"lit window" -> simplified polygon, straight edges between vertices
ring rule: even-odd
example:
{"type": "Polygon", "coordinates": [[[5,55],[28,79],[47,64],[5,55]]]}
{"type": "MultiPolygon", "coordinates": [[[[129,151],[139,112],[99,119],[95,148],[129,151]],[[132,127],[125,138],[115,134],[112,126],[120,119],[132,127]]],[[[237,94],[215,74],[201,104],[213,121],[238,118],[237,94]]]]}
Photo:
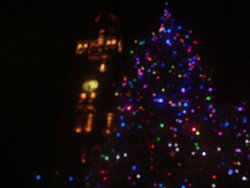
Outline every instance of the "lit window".
{"type": "Polygon", "coordinates": [[[99,70],[99,71],[103,73],[104,72],[106,71],[106,65],[104,63],[100,65],[99,70]]]}
{"type": "Polygon", "coordinates": [[[96,98],[96,92],[91,92],[90,95],[91,100],[92,99],[96,98]]]}
{"type": "Polygon", "coordinates": [[[80,42],[79,44],[77,44],[76,50],[76,54],[82,54],[83,52],[83,46],[80,42]]]}
{"type": "Polygon", "coordinates": [[[88,43],[85,43],[84,46],[84,48],[88,48],[88,43]]]}
{"type": "Polygon", "coordinates": [[[111,42],[112,45],[115,45],[117,41],[115,40],[117,39],[113,39],[111,42]]]}
{"type": "Polygon", "coordinates": [[[112,113],[107,113],[107,127],[105,131],[106,134],[110,134],[111,132],[111,128],[114,116],[114,114],[112,113]]]}
{"type": "Polygon", "coordinates": [[[93,124],[93,120],[94,114],[93,113],[89,113],[87,116],[87,120],[86,124],[85,131],[89,133],[91,132],[93,127],[92,128],[93,124]]]}
{"type": "Polygon", "coordinates": [[[82,132],[82,128],[80,127],[76,127],[75,130],[76,133],[78,134],[82,132]]]}
{"type": "Polygon", "coordinates": [[[106,42],[107,45],[110,45],[111,43],[110,39],[109,41],[108,39],[106,42]]]}
{"type": "Polygon", "coordinates": [[[123,48],[122,46],[122,42],[120,40],[118,43],[118,52],[121,53],[123,48]]]}
{"type": "Polygon", "coordinates": [[[81,95],[81,99],[84,100],[87,98],[87,94],[86,93],[82,93],[81,95]]]}

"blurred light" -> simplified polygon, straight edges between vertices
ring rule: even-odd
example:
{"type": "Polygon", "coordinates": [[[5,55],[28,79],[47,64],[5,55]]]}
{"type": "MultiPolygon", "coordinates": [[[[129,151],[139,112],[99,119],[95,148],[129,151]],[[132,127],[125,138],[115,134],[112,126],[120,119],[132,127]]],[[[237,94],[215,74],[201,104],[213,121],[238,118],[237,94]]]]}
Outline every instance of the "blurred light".
{"type": "Polygon", "coordinates": [[[156,101],[158,103],[163,103],[165,101],[161,98],[157,98],[156,101]]]}
{"type": "Polygon", "coordinates": [[[96,99],[96,92],[91,92],[90,94],[90,98],[94,99],[95,97],[96,99]]]}
{"type": "Polygon", "coordinates": [[[82,132],[82,128],[80,127],[76,127],[75,129],[75,133],[79,133],[78,134],[82,132]]]}
{"type": "Polygon", "coordinates": [[[93,121],[94,114],[93,113],[89,113],[87,116],[87,121],[85,129],[86,133],[87,131],[88,133],[92,131],[93,121]]]}
{"type": "Polygon", "coordinates": [[[202,156],[206,156],[207,155],[206,152],[202,152],[202,156]]]}
{"type": "Polygon", "coordinates": [[[242,151],[240,148],[236,148],[235,151],[237,153],[241,153],[242,151]]]}
{"type": "Polygon", "coordinates": [[[242,179],[242,181],[248,181],[248,178],[245,176],[243,176],[242,179]]]}
{"type": "Polygon", "coordinates": [[[212,188],[216,188],[216,184],[213,183],[211,186],[212,188]]]}
{"type": "Polygon", "coordinates": [[[118,137],[119,139],[121,135],[118,131],[116,134],[117,139],[118,137]]]}
{"type": "Polygon", "coordinates": [[[74,178],[71,176],[69,176],[68,179],[68,181],[72,182],[73,180],[74,182],[74,178]]]}
{"type": "Polygon", "coordinates": [[[228,175],[233,175],[234,171],[231,169],[228,170],[228,175]]]}
{"type": "Polygon", "coordinates": [[[81,99],[83,100],[87,98],[87,94],[83,92],[82,94],[81,92],[81,99]]]}
{"type": "Polygon", "coordinates": [[[88,43],[84,43],[84,48],[88,48],[88,43]]]}
{"type": "Polygon", "coordinates": [[[102,63],[99,68],[99,71],[103,73],[106,71],[106,64],[102,63]]]}
{"type": "Polygon", "coordinates": [[[96,80],[89,80],[85,81],[82,85],[82,88],[84,91],[91,92],[97,89],[99,85],[98,81],[96,80]]]}
{"type": "Polygon", "coordinates": [[[224,127],[227,127],[231,124],[229,122],[225,122],[224,125],[224,127]]]}
{"type": "Polygon", "coordinates": [[[244,109],[242,107],[238,107],[237,110],[238,112],[242,112],[244,109]]]}
{"type": "Polygon", "coordinates": [[[166,42],[166,44],[170,45],[171,44],[170,39],[167,39],[166,42]]]}
{"type": "Polygon", "coordinates": [[[137,168],[134,164],[131,169],[133,170],[131,171],[136,171],[137,168]]]}
{"type": "Polygon", "coordinates": [[[221,147],[217,147],[217,151],[221,151],[221,147]]]}
{"type": "Polygon", "coordinates": [[[111,43],[110,39],[109,41],[108,39],[106,42],[107,45],[110,45],[111,43]]]}
{"type": "Polygon", "coordinates": [[[42,180],[41,179],[41,174],[40,176],[39,174],[35,176],[35,179],[38,181],[42,180]]]}
{"type": "Polygon", "coordinates": [[[106,134],[110,134],[111,132],[111,128],[113,121],[114,114],[112,113],[107,113],[107,127],[105,132],[106,134]]]}
{"type": "Polygon", "coordinates": [[[112,45],[115,45],[117,43],[116,39],[113,39],[111,42],[112,45]]]}

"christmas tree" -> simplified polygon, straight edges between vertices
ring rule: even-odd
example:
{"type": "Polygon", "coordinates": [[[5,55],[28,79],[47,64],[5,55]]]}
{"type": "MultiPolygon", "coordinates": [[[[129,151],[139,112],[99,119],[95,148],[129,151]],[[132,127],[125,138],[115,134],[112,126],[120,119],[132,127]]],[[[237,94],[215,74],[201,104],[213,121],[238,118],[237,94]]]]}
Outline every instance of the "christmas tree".
{"type": "Polygon", "coordinates": [[[192,30],[186,30],[180,25],[176,24],[168,10],[164,10],[164,14],[161,18],[161,24],[158,31],[154,32],[151,37],[141,41],[135,41],[135,48],[130,51],[131,57],[129,62],[131,68],[128,74],[123,78],[123,82],[115,94],[120,102],[117,108],[118,120],[114,134],[110,137],[108,143],[102,147],[99,160],[95,162],[94,168],[85,176],[86,186],[93,187],[185,187],[247,187],[249,175],[249,140],[248,119],[246,115],[246,104],[244,103],[234,108],[235,111],[226,111],[216,109],[210,69],[202,63],[202,59],[198,52],[199,43],[193,35],[192,30]]]}

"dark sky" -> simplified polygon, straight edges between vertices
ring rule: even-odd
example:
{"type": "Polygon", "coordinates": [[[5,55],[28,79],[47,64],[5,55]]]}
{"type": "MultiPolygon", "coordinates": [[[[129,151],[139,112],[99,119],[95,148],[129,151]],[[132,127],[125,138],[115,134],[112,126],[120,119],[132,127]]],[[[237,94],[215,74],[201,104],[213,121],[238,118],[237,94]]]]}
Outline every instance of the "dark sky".
{"type": "MultiPolygon", "coordinates": [[[[70,96],[71,66],[74,54],[74,44],[77,39],[86,38],[91,33],[95,16],[102,10],[107,8],[117,14],[121,18],[122,31],[125,38],[130,41],[134,39],[141,39],[147,36],[158,27],[159,21],[163,8],[163,1],[136,0],[132,1],[125,0],[109,2],[84,0],[76,2],[70,1],[62,1],[58,3],[48,3],[39,0],[32,2],[19,1],[15,3],[11,1],[8,5],[2,6],[1,15],[4,18],[0,32],[3,57],[1,57],[2,105],[1,122],[3,130],[1,134],[1,141],[4,145],[4,153],[7,168],[14,174],[21,174],[42,164],[49,165],[53,148],[61,128],[61,117],[71,110],[66,109],[71,98],[76,96],[70,96]]],[[[224,2],[216,0],[203,1],[191,0],[171,0],[169,8],[177,22],[189,28],[193,29],[201,42],[201,52],[204,62],[215,68],[214,77],[218,102],[233,104],[244,99],[249,99],[250,81],[249,77],[250,67],[249,57],[250,45],[250,7],[246,0],[233,1],[229,0],[224,2]]]]}

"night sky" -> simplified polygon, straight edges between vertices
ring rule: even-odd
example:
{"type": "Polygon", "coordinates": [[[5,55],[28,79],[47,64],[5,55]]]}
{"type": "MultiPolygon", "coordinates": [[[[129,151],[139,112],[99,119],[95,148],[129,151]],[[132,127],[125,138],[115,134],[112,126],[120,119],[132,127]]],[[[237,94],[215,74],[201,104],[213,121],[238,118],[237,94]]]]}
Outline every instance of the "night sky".
{"type": "MultiPolygon", "coordinates": [[[[2,154],[4,158],[3,162],[8,170],[3,179],[11,181],[12,177],[23,177],[32,170],[41,166],[48,169],[53,162],[53,151],[64,129],[70,129],[70,125],[64,122],[65,116],[72,116],[73,104],[77,94],[71,91],[73,73],[72,68],[74,53],[75,41],[82,38],[88,38],[93,31],[95,17],[100,11],[110,10],[119,16],[122,27],[122,33],[128,46],[132,46],[131,41],[149,36],[151,32],[157,29],[162,12],[164,1],[153,1],[138,0],[130,1],[124,0],[111,2],[83,0],[77,2],[62,1],[58,3],[47,3],[43,1],[10,3],[2,7],[1,16],[3,20],[0,33],[1,39],[1,73],[1,125],[2,129],[1,134],[2,154]]],[[[224,1],[212,0],[206,1],[184,0],[171,0],[169,9],[176,21],[187,28],[191,28],[200,41],[200,51],[204,62],[214,68],[214,79],[218,104],[223,105],[227,104],[232,105],[243,100],[249,100],[250,90],[250,81],[249,77],[250,67],[249,57],[250,45],[250,5],[246,0],[232,1],[224,1]]]]}

